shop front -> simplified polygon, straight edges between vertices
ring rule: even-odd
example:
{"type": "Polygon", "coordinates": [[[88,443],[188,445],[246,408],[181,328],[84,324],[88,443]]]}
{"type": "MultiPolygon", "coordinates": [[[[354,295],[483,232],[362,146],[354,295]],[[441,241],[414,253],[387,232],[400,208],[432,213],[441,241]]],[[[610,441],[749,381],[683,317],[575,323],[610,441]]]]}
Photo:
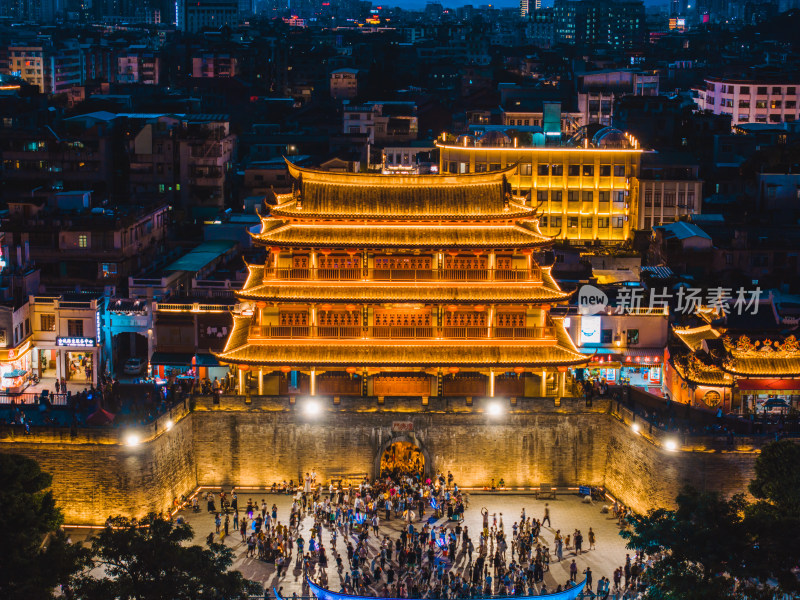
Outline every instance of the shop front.
{"type": "Polygon", "coordinates": [[[663,349],[639,349],[620,352],[607,352],[597,351],[585,370],[585,375],[592,379],[598,379],[612,385],[630,385],[642,388],[652,392],[660,390],[663,379],[663,349]]]}
{"type": "Polygon", "coordinates": [[[195,361],[195,357],[194,353],[168,352],[155,351],[152,356],[150,362],[152,369],[152,377],[158,380],[166,381],[172,379],[180,381],[194,381],[196,377],[195,361]]]}
{"type": "Polygon", "coordinates": [[[15,348],[6,349],[0,350],[0,389],[3,393],[10,394],[15,394],[23,392],[30,384],[32,376],[31,361],[32,354],[31,349],[32,345],[30,339],[15,348]]]}
{"type": "Polygon", "coordinates": [[[753,412],[757,414],[766,413],[781,413],[800,409],[800,379],[762,378],[737,379],[736,387],[738,391],[742,407],[745,412],[753,412]]]}
{"type": "Polygon", "coordinates": [[[84,337],[58,337],[56,341],[58,356],[57,361],[61,366],[59,376],[71,383],[90,385],[97,385],[97,363],[99,358],[98,354],[99,350],[95,339],[84,337]]]}

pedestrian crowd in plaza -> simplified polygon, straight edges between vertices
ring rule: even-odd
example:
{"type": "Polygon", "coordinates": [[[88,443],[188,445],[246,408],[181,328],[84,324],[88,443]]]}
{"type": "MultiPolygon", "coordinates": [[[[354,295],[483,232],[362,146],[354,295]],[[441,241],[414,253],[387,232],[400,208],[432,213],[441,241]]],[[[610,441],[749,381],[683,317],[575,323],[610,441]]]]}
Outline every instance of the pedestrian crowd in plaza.
{"type": "MultiPolygon", "coordinates": [[[[336,589],[329,579],[329,570],[338,572],[340,593],[391,598],[418,598],[441,599],[542,595],[563,591],[586,579],[585,594],[602,598],[634,599],[641,593],[639,578],[646,565],[640,556],[631,557],[611,575],[595,581],[591,568],[580,569],[575,557],[595,549],[597,540],[594,530],[565,532],[552,528],[549,505],[545,505],[542,520],[526,513],[525,508],[509,528],[501,515],[481,507],[482,529],[474,533],[463,522],[463,514],[469,505],[469,498],[454,482],[451,474],[427,481],[418,476],[385,477],[368,484],[366,479],[357,486],[316,486],[316,475],[310,472],[295,492],[292,481],[275,487],[294,495],[287,519],[279,520],[277,505],[257,500],[239,498],[235,492],[219,494],[220,509],[212,491],[206,495],[206,509],[215,516],[215,530],[208,539],[239,534],[247,557],[276,564],[277,586],[290,570],[326,589],[336,589]],[[569,561],[568,580],[548,587],[543,578],[553,562],[569,561]],[[398,535],[391,536],[380,530],[380,524],[395,520],[402,524],[398,535]],[[305,516],[314,518],[306,539],[299,524],[305,516]],[[556,536],[552,548],[541,535],[546,526],[556,536]],[[321,538],[325,529],[331,536],[326,545],[321,538]]],[[[616,503],[608,508],[624,526],[626,509],[616,503]]],[[[196,512],[202,509],[197,498],[193,499],[196,512]]]]}

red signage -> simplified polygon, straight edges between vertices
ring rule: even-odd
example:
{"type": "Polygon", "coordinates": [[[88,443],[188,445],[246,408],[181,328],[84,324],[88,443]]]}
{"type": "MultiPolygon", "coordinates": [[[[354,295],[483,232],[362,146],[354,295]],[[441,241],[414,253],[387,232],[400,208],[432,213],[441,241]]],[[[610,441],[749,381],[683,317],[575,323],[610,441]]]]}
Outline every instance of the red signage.
{"type": "Polygon", "coordinates": [[[409,432],[413,431],[413,421],[394,421],[392,424],[392,432],[409,432]]]}

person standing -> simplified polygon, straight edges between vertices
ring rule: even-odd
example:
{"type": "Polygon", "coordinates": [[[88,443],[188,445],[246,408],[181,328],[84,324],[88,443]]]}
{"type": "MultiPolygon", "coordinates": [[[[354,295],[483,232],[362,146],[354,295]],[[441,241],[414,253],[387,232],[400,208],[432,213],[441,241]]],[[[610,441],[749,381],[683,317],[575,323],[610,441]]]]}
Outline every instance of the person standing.
{"type": "Polygon", "coordinates": [[[590,550],[594,549],[596,540],[595,534],[590,526],[588,534],[589,547],[589,551],[590,550]]]}
{"type": "Polygon", "coordinates": [[[592,581],[593,583],[591,570],[588,566],[585,571],[583,573],[585,574],[586,584],[586,588],[590,593],[592,590],[592,581]]]}
{"type": "Polygon", "coordinates": [[[571,562],[570,567],[570,581],[575,582],[576,582],[577,578],[578,569],[577,566],[575,559],[574,558],[571,562]]]}
{"type": "Polygon", "coordinates": [[[544,527],[546,521],[548,526],[551,526],[550,513],[549,505],[547,502],[545,505],[544,512],[544,516],[542,520],[542,527],[544,527]]]}

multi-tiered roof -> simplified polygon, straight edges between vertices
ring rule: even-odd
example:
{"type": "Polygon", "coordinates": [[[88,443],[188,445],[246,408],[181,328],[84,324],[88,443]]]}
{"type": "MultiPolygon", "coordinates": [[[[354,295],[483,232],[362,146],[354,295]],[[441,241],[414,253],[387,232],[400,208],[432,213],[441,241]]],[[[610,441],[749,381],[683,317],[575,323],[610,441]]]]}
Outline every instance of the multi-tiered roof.
{"type": "MultiPolygon", "coordinates": [[[[552,242],[539,231],[535,210],[525,198],[511,196],[505,171],[456,175],[385,175],[329,172],[288,165],[290,173],[297,183],[292,193],[278,196],[278,203],[262,221],[261,233],[253,234],[254,241],[271,249],[266,265],[248,265],[249,276],[238,296],[255,307],[288,304],[365,306],[424,305],[454,310],[469,304],[479,311],[488,306],[547,306],[569,298],[552,278],[549,267],[539,267],[531,255],[552,242]],[[497,252],[528,261],[526,269],[491,267],[482,271],[446,272],[441,269],[442,257],[463,254],[494,257],[497,252]],[[279,258],[304,252],[315,255],[346,254],[364,257],[356,268],[325,273],[313,263],[300,268],[279,265],[279,258]],[[434,266],[398,277],[380,269],[367,257],[381,255],[433,256],[434,266]]],[[[523,337],[500,338],[482,334],[473,339],[450,339],[435,327],[422,339],[396,339],[366,325],[352,335],[332,339],[313,335],[294,337],[253,335],[258,314],[235,316],[233,331],[219,359],[229,363],[268,366],[403,366],[538,367],[574,365],[585,362],[558,319],[549,319],[538,333],[523,337]]]]}

